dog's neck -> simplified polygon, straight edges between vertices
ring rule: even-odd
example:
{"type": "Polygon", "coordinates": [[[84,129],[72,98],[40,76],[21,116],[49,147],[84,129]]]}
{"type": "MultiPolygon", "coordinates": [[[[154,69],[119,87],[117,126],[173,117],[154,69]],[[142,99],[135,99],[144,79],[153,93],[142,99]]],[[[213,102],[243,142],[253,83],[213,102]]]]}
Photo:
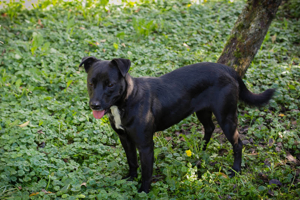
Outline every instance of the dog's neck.
{"type": "Polygon", "coordinates": [[[126,88],[124,93],[118,102],[114,105],[110,107],[111,115],[113,116],[115,124],[115,126],[117,129],[121,129],[124,130],[121,123],[121,117],[120,108],[123,113],[122,108],[125,107],[126,103],[128,99],[132,94],[133,93],[134,83],[132,77],[128,74],[126,74],[125,78],[126,84],[126,88]]]}
{"type": "Polygon", "coordinates": [[[120,109],[121,109],[126,106],[127,101],[130,97],[131,96],[133,95],[134,91],[134,81],[132,77],[128,74],[126,74],[125,78],[126,86],[125,90],[122,95],[121,98],[114,104],[120,109]]]}
{"type": "Polygon", "coordinates": [[[134,83],[132,77],[127,73],[125,77],[127,87],[126,88],[126,93],[125,100],[127,100],[129,96],[133,93],[134,83]]]}

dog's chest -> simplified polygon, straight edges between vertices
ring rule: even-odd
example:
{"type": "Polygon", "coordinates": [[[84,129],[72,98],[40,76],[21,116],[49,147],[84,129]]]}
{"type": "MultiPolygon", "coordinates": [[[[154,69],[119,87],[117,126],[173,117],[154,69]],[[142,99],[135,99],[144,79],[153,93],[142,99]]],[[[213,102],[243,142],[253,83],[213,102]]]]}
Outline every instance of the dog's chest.
{"type": "Polygon", "coordinates": [[[112,106],[110,107],[112,118],[113,116],[114,123],[116,128],[119,129],[124,130],[121,123],[121,119],[120,112],[117,106],[112,106]]]}

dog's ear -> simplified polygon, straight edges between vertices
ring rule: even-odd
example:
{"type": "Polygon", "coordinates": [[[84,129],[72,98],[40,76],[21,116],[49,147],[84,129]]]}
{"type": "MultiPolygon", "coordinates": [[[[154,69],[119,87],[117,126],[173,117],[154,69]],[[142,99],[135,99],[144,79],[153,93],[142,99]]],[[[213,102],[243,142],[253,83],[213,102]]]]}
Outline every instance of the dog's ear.
{"type": "Polygon", "coordinates": [[[83,64],[84,65],[85,71],[88,72],[88,70],[91,66],[91,65],[98,59],[92,56],[88,56],[90,57],[86,57],[82,58],[82,61],[79,66],[80,68],[83,64]]]}
{"type": "Polygon", "coordinates": [[[129,70],[131,63],[132,62],[128,59],[118,58],[116,58],[112,60],[111,63],[116,66],[117,66],[119,70],[123,77],[125,77],[125,76],[129,70]]]}

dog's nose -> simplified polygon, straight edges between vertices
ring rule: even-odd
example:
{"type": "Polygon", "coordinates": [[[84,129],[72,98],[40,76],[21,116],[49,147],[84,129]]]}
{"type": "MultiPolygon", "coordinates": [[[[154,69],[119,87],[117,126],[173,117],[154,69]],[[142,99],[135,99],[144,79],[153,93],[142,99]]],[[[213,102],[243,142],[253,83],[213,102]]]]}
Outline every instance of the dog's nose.
{"type": "Polygon", "coordinates": [[[101,110],[101,105],[99,101],[91,101],[90,103],[90,107],[94,110],[101,110]]]}

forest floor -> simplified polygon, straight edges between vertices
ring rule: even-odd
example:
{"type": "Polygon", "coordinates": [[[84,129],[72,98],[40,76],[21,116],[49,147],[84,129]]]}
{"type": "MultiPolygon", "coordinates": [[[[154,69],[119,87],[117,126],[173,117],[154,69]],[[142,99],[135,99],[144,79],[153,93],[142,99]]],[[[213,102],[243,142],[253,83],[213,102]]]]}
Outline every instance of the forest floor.
{"type": "Polygon", "coordinates": [[[111,128],[106,117],[100,120],[95,120],[88,106],[85,70],[78,68],[81,58],[88,55],[107,60],[120,57],[130,59],[132,63],[130,74],[135,77],[148,76],[159,76],[180,67],[199,62],[216,62],[224,47],[234,23],[245,5],[245,1],[216,1],[197,4],[189,1],[162,1],[139,3],[128,2],[121,5],[110,5],[103,1],[96,3],[77,1],[42,1],[32,10],[21,9],[20,3],[11,3],[0,10],[0,176],[0,199],[78,199],[82,198],[101,199],[292,199],[300,198],[300,141],[299,137],[300,123],[300,36],[299,4],[292,0],[282,5],[270,27],[262,46],[244,77],[244,82],[252,92],[259,93],[269,88],[276,88],[276,92],[269,104],[260,108],[251,107],[239,102],[239,132],[244,145],[242,167],[242,173],[233,178],[227,177],[233,163],[233,151],[218,125],[206,151],[202,151],[203,141],[203,129],[194,114],[165,131],[155,133],[155,161],[152,188],[149,194],[137,193],[141,177],[140,168],[138,179],[130,182],[120,179],[127,174],[128,167],[125,154],[117,135],[111,128]],[[187,150],[191,150],[191,157],[186,154],[187,150]]]}

